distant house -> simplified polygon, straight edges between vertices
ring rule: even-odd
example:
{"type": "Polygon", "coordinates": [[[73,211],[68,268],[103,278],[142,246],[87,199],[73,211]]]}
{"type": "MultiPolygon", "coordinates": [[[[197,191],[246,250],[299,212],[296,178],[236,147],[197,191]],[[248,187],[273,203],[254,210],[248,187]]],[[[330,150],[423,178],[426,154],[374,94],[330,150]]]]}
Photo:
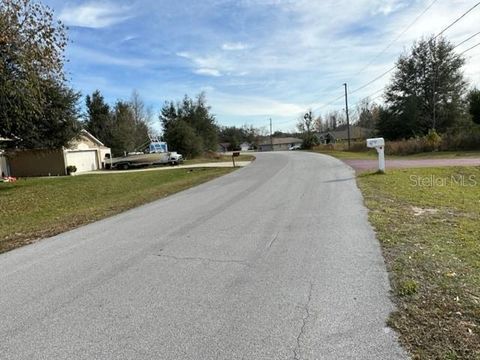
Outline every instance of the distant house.
{"type": "MultiPolygon", "coordinates": [[[[338,127],[336,130],[320,133],[315,134],[320,144],[332,144],[338,142],[348,141],[348,129],[346,125],[338,127]]],[[[361,141],[366,139],[373,134],[373,130],[353,125],[350,125],[350,137],[351,141],[361,141]]]]}
{"type": "Polygon", "coordinates": [[[10,171],[10,175],[19,177],[40,176],[49,176],[66,175],[66,167],[72,165],[77,168],[77,173],[81,173],[101,169],[105,167],[105,159],[111,157],[111,150],[86,130],[82,130],[78,136],[70,142],[70,146],[57,149],[12,150],[8,152],[8,166],[10,171]]]}
{"type": "Polygon", "coordinates": [[[243,151],[247,151],[251,148],[251,144],[250,144],[246,142],[245,142],[241,144],[240,145],[240,150],[243,151]]]}
{"type": "Polygon", "coordinates": [[[225,152],[229,151],[230,145],[232,144],[228,143],[222,143],[218,144],[218,152],[225,152]]]}
{"type": "Polygon", "coordinates": [[[264,138],[262,142],[259,145],[259,151],[274,151],[289,150],[290,147],[297,145],[302,145],[302,139],[295,138],[291,137],[287,137],[283,138],[272,138],[270,142],[270,138],[264,138]]]}

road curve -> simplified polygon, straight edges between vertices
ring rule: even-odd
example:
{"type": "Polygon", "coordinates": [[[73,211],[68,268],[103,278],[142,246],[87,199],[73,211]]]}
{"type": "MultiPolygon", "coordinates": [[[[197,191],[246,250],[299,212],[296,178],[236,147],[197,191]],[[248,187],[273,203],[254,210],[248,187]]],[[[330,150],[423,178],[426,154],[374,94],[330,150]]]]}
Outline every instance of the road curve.
{"type": "Polygon", "coordinates": [[[367,220],[367,213],[355,183],[353,170],[337,160],[323,155],[300,152],[261,153],[251,165],[226,176],[169,197],[0,256],[0,359],[402,359],[406,358],[393,333],[384,323],[393,309],[389,297],[389,284],[378,242],[367,220]]]}

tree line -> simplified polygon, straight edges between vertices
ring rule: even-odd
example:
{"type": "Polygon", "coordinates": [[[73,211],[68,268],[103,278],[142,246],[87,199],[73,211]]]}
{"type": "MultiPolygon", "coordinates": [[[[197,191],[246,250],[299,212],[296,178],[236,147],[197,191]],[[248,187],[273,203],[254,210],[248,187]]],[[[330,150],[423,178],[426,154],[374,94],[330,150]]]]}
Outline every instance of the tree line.
{"type": "Polygon", "coordinates": [[[111,149],[113,156],[119,156],[126,152],[143,151],[148,146],[151,120],[151,110],[147,109],[138,92],[134,91],[129,101],[118,100],[111,108],[106,102],[98,89],[90,95],[86,95],[86,112],[82,126],[111,149]]]}
{"type": "MultiPolygon", "coordinates": [[[[455,46],[444,37],[432,36],[428,38],[422,38],[414,43],[409,51],[398,58],[392,78],[385,88],[383,96],[386,101],[382,104],[373,103],[367,98],[360,101],[352,113],[352,123],[362,127],[375,130],[377,134],[391,140],[405,139],[427,135],[429,133],[445,133],[454,132],[468,134],[472,132],[479,133],[480,115],[480,91],[475,88],[470,88],[463,74],[465,58],[455,51],[455,46]]],[[[322,132],[334,130],[346,123],[344,112],[332,111],[325,115],[316,117],[314,124],[317,131],[322,132]]]]}
{"type": "MultiPolygon", "coordinates": [[[[147,108],[136,91],[129,100],[118,100],[112,105],[108,104],[99,90],[87,95],[85,101],[85,114],[81,113],[79,103],[81,95],[70,86],[66,78],[64,69],[65,59],[64,52],[68,42],[66,28],[61,22],[55,21],[53,12],[49,7],[30,0],[0,0],[0,137],[10,139],[9,146],[22,149],[48,148],[55,149],[67,145],[85,128],[112,150],[113,156],[134,151],[142,151],[148,143],[149,134],[152,130],[153,117],[151,109],[147,108]]],[[[219,141],[230,142],[233,149],[244,141],[251,141],[256,131],[251,127],[220,127],[206,102],[205,94],[201,93],[194,100],[186,96],[179,102],[166,102],[160,112],[159,120],[163,128],[163,139],[168,142],[170,147],[191,157],[208,150],[216,151],[219,141]]]]}

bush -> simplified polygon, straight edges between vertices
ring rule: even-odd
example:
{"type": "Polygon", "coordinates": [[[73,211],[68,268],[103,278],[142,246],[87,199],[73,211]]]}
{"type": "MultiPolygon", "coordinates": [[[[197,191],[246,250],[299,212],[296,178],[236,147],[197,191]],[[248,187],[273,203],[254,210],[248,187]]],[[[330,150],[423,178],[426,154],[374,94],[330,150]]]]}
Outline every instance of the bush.
{"type": "Polygon", "coordinates": [[[394,141],[390,141],[386,143],[385,148],[385,153],[388,155],[408,155],[426,152],[438,151],[440,149],[442,142],[442,137],[434,130],[430,130],[426,136],[420,137],[416,137],[405,140],[394,141]]]}
{"type": "Polygon", "coordinates": [[[416,137],[406,140],[392,141],[386,142],[385,149],[385,153],[388,155],[409,155],[417,153],[432,151],[433,149],[424,138],[416,137]]]}
{"type": "Polygon", "coordinates": [[[463,129],[459,131],[450,131],[443,135],[442,141],[440,145],[440,150],[445,151],[472,150],[480,150],[480,127],[472,127],[474,128],[463,129]]]}
{"type": "Polygon", "coordinates": [[[70,175],[76,172],[77,170],[76,166],[74,165],[70,165],[66,167],[67,175],[70,175]]]}
{"type": "Polygon", "coordinates": [[[428,132],[428,133],[424,138],[424,140],[428,145],[429,146],[435,150],[439,150],[438,149],[441,143],[442,139],[440,135],[434,129],[430,129],[428,132]]]}
{"type": "Polygon", "coordinates": [[[399,296],[407,296],[416,294],[418,290],[418,285],[416,281],[409,279],[407,280],[401,281],[398,285],[397,292],[399,296]]]}
{"type": "Polygon", "coordinates": [[[214,151],[209,150],[204,153],[204,157],[208,159],[215,159],[217,160],[222,158],[222,155],[214,151]]]}
{"type": "Polygon", "coordinates": [[[366,146],[366,141],[361,141],[351,142],[351,145],[350,150],[348,150],[348,142],[344,141],[346,142],[338,142],[334,144],[324,144],[316,145],[312,148],[320,151],[351,151],[355,152],[368,151],[368,149],[366,146]]]}

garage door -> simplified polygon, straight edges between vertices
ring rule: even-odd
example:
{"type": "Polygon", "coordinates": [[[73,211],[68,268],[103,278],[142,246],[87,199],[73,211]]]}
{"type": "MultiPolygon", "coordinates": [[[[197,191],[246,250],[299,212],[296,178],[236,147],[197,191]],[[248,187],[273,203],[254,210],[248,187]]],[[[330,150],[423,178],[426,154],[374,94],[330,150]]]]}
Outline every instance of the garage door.
{"type": "Polygon", "coordinates": [[[77,170],[77,173],[90,171],[98,169],[97,161],[96,150],[89,150],[87,151],[81,151],[67,152],[66,157],[67,166],[72,165],[76,166],[77,170]]]}

